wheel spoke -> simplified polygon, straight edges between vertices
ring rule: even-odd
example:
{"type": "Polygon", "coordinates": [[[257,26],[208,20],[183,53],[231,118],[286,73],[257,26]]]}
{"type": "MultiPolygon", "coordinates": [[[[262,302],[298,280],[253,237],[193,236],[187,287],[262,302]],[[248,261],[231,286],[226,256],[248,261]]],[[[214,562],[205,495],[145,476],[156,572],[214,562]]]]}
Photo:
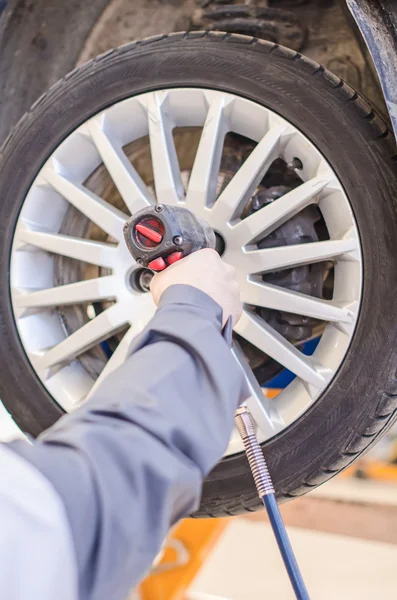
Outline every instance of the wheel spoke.
{"type": "Polygon", "coordinates": [[[212,216],[215,223],[223,224],[230,221],[239,214],[251,197],[271,164],[280,152],[280,141],[285,128],[279,126],[273,126],[257,145],[248,157],[218,198],[212,210],[212,216]]]}
{"type": "Polygon", "coordinates": [[[270,272],[323,261],[330,260],[346,255],[346,257],[355,260],[353,253],[358,249],[358,243],[356,238],[343,238],[343,239],[309,243],[287,246],[282,246],[251,251],[245,253],[246,262],[249,273],[261,273],[270,272]]]}
{"type": "Polygon", "coordinates": [[[115,304],[106,310],[55,346],[44,353],[37,362],[38,369],[42,372],[56,365],[63,364],[71,361],[85,351],[116,333],[127,321],[124,312],[120,307],[119,304],[115,304]]]}
{"type": "Polygon", "coordinates": [[[101,125],[99,118],[94,118],[89,123],[89,129],[91,137],[108,171],[131,214],[156,202],[149,190],[137,172],[128,159],[122,148],[112,141],[101,125]]]}
{"type": "Polygon", "coordinates": [[[53,253],[82,261],[99,266],[110,268],[116,266],[117,256],[117,251],[115,246],[99,242],[57,234],[52,234],[36,231],[31,231],[20,228],[16,236],[16,240],[53,253]]]}
{"type": "Polygon", "coordinates": [[[352,324],[355,320],[354,313],[348,308],[342,307],[335,304],[331,301],[327,301],[270,284],[257,281],[250,281],[243,287],[242,294],[242,298],[243,302],[256,306],[264,307],[275,310],[288,312],[322,320],[336,322],[352,324]]]}
{"type": "Polygon", "coordinates": [[[225,114],[225,109],[232,101],[226,96],[222,95],[210,105],[199,143],[189,182],[186,198],[186,207],[194,210],[197,216],[204,217],[204,208],[212,206],[215,202],[220,164],[224,145],[225,136],[228,130],[228,120],[225,114]]]}
{"type": "Polygon", "coordinates": [[[120,242],[123,238],[123,226],[128,217],[119,210],[80,184],[70,181],[51,168],[47,167],[43,172],[43,176],[50,185],[61,195],[105,232],[120,242]]]}
{"type": "Polygon", "coordinates": [[[234,342],[232,352],[244,373],[250,390],[251,394],[246,403],[262,434],[267,439],[274,435],[283,428],[284,423],[280,418],[274,404],[264,394],[262,389],[256,379],[241,348],[237,342],[234,342]]]}
{"type": "Polygon", "coordinates": [[[316,196],[332,181],[332,177],[318,176],[302,184],[271,203],[265,206],[258,211],[247,217],[234,226],[231,233],[236,237],[242,246],[247,244],[260,236],[264,237],[269,234],[310,204],[316,201],[316,196]]]}
{"type": "Polygon", "coordinates": [[[124,363],[128,355],[131,344],[134,339],[139,333],[136,328],[130,327],[123,337],[121,341],[112,355],[109,359],[104,368],[95,382],[87,398],[87,399],[91,397],[101,383],[113,372],[124,363]]]}
{"type": "Polygon", "coordinates": [[[59,305],[75,304],[114,298],[117,287],[117,279],[113,276],[105,276],[46,289],[29,293],[16,293],[14,303],[17,308],[36,308],[51,307],[59,305]]]}
{"type": "Polygon", "coordinates": [[[292,382],[277,395],[273,400],[282,419],[287,423],[291,423],[311,405],[318,395],[318,389],[313,389],[299,378],[295,378],[292,382]]]}
{"type": "Polygon", "coordinates": [[[173,125],[171,118],[168,111],[167,100],[167,94],[156,92],[149,96],[147,105],[148,115],[149,134],[154,178],[157,201],[161,203],[174,205],[183,200],[184,196],[184,189],[181,177],[180,169],[172,133],[173,125]]]}
{"type": "Polygon", "coordinates": [[[306,382],[317,388],[321,388],[327,383],[329,375],[328,370],[319,366],[315,365],[313,359],[304,355],[298,350],[281,335],[272,328],[262,319],[254,313],[244,310],[242,316],[235,329],[236,332],[263,352],[272,358],[306,382]]]}

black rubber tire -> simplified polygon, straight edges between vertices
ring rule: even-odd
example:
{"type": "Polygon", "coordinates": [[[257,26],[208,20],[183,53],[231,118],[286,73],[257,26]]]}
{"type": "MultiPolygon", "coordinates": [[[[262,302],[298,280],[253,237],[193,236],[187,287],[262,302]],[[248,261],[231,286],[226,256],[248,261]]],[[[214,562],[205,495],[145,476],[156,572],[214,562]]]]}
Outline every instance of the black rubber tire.
{"type": "MultiPolygon", "coordinates": [[[[2,375],[0,379],[0,396],[22,429],[36,435],[60,416],[61,410],[44,389],[31,369],[16,332],[9,296],[9,269],[10,251],[16,220],[27,191],[39,169],[61,140],[89,117],[113,103],[129,96],[155,89],[177,86],[211,87],[247,97],[278,112],[304,132],[331,163],[342,183],[353,207],[361,237],[364,267],[364,287],[360,317],[348,354],[331,385],[306,414],[264,447],[279,498],[283,500],[302,494],[333,476],[373,444],[395,419],[397,404],[397,273],[396,150],[393,137],[383,122],[357,93],[338,78],[315,63],[290,50],[251,38],[226,34],[196,33],[155,37],[111,51],[70,74],[39,99],[14,130],[2,150],[2,175],[0,179],[0,322],[2,375]]],[[[204,484],[200,516],[222,516],[260,508],[244,454],[223,459],[204,484]]]]}

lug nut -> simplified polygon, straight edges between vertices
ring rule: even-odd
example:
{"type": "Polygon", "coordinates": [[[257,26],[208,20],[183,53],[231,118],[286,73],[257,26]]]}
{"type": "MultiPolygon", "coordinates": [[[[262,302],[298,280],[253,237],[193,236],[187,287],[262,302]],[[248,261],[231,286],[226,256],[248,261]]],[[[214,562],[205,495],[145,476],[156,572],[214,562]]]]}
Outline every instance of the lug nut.
{"type": "Polygon", "coordinates": [[[157,205],[156,205],[154,209],[157,213],[162,212],[164,207],[162,206],[164,205],[159,204],[157,205]]]}
{"type": "Polygon", "coordinates": [[[301,160],[299,158],[295,157],[287,164],[287,167],[294,170],[302,170],[303,168],[303,164],[301,160]]]}
{"type": "Polygon", "coordinates": [[[181,245],[183,242],[183,237],[181,236],[175,236],[173,239],[174,244],[177,245],[181,245]]]}
{"type": "Polygon", "coordinates": [[[138,257],[137,259],[136,257],[136,263],[139,264],[143,264],[143,262],[142,258],[138,257]]]}

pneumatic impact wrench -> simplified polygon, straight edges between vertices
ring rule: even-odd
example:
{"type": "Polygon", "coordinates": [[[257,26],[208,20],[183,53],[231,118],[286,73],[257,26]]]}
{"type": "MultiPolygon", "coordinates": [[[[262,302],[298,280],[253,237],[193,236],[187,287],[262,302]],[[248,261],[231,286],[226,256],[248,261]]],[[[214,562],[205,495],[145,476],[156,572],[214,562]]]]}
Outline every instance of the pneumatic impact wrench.
{"type": "MultiPolygon", "coordinates": [[[[124,225],[124,236],[128,249],[137,263],[156,272],[163,270],[189,254],[204,248],[215,248],[216,238],[214,231],[207,223],[197,218],[186,208],[158,204],[146,208],[134,214],[124,225]]],[[[275,537],[297,599],[302,600],[310,600],[304,583],[291,546],[278,506],[272,482],[262,450],[257,440],[255,426],[250,413],[245,405],[236,411],[235,422],[243,443],[259,497],[266,508],[275,537]]]]}

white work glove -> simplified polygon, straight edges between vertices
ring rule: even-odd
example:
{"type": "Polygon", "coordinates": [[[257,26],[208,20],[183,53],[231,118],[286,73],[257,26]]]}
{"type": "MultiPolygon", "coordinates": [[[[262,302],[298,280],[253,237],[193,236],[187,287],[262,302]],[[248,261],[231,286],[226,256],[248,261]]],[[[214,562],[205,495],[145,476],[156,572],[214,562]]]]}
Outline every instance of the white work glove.
{"type": "Polygon", "coordinates": [[[239,287],[235,277],[235,268],[223,261],[215,250],[207,248],[193,253],[168,267],[163,271],[154,275],[150,288],[155,304],[158,305],[162,293],[169,287],[176,284],[190,285],[200,290],[209,296],[223,309],[223,326],[231,315],[233,325],[237,324],[242,312],[239,287]]]}

